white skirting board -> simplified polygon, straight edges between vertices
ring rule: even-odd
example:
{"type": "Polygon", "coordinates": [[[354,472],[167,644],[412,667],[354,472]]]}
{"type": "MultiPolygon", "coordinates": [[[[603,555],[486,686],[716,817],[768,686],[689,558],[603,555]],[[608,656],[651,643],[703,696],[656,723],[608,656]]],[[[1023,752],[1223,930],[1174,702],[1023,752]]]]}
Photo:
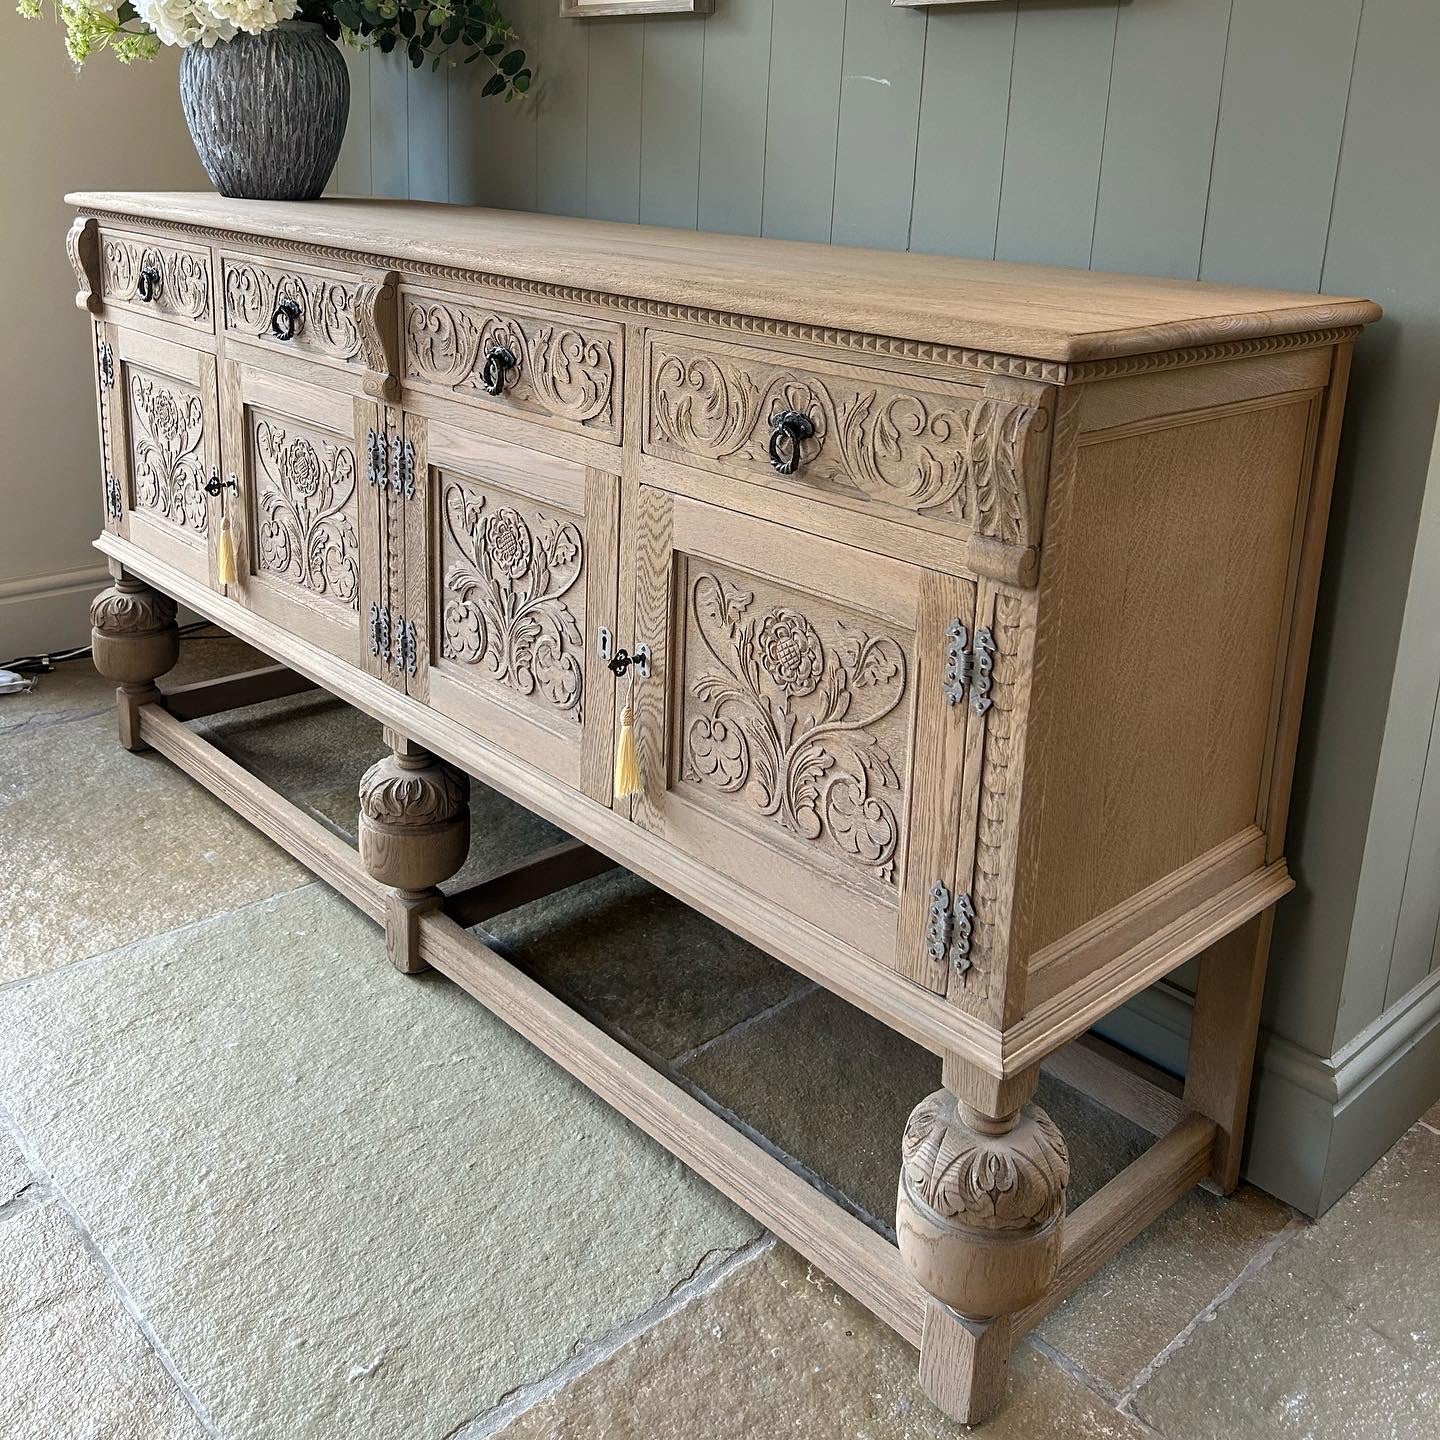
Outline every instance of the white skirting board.
{"type": "Polygon", "coordinates": [[[93,596],[109,582],[108,570],[101,564],[60,572],[0,581],[0,664],[12,657],[71,648],[89,643],[89,607],[93,596]]]}

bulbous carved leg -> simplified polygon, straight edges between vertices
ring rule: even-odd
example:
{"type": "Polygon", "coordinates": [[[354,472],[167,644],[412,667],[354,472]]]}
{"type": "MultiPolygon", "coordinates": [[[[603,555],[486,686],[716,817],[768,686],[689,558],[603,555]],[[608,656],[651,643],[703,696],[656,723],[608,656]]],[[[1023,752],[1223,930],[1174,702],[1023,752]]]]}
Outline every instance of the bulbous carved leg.
{"type": "Polygon", "coordinates": [[[975,1424],[992,1414],[1004,1398],[1010,1351],[1015,1340],[1009,1318],[1042,1296],[1054,1280],[1059,1260],[1069,1160],[1063,1136],[1041,1108],[1030,1103],[1007,1115],[992,1118],[975,1110],[946,1089],[926,1098],[911,1115],[904,1134],[896,1224],[902,1258],[931,1297],[922,1335],[920,1373],[923,1386],[941,1409],[962,1423],[975,1424]]]}
{"type": "Polygon", "coordinates": [[[92,653],[98,673],[118,682],[117,703],[121,744],[134,752],[146,748],[139,735],[139,707],[161,699],[155,680],[174,666],[180,653],[175,601],[127,575],[96,596],[91,605],[92,653]]]}
{"type": "Polygon", "coordinates": [[[437,908],[442,898],[437,886],[456,872],[465,861],[469,843],[468,778],[412,742],[387,732],[393,753],[369,768],[360,784],[359,848],[362,862],[373,878],[392,888],[387,901],[386,936],[390,961],[404,973],[417,973],[427,968],[419,953],[419,917],[437,908]]]}

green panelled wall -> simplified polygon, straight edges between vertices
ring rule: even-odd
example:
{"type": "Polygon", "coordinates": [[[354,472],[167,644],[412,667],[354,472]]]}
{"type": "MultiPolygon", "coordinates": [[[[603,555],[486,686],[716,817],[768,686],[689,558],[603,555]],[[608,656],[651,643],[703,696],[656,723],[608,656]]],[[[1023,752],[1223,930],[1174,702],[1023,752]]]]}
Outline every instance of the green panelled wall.
{"type": "Polygon", "coordinates": [[[336,188],[739,232],[1371,295],[1388,309],[1357,355],[1289,848],[1301,887],[1281,913],[1267,1017],[1274,1030],[1314,1056],[1331,1056],[1431,972],[1440,899],[1440,772],[1424,785],[1440,670],[1434,624],[1401,628],[1408,607],[1436,613],[1440,563],[1414,551],[1440,388],[1440,8],[1434,0],[1035,0],[900,10],[881,0],[716,0],[713,16],[575,21],[558,18],[558,0],[510,0],[506,8],[534,54],[538,85],[524,106],[479,102],[476,70],[429,74],[379,56],[352,59],[356,101],[336,188]]]}

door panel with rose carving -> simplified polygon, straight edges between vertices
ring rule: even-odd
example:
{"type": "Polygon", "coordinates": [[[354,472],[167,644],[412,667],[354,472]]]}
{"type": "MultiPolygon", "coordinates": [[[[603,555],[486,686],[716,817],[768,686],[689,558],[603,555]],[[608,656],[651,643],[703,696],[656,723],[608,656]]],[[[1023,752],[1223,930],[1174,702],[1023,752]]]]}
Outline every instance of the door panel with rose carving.
{"type": "Polygon", "coordinates": [[[635,638],[652,649],[652,676],[635,684],[637,736],[644,785],[632,817],[723,874],[933,990],[944,992],[948,971],[925,954],[930,892],[937,881],[952,890],[968,708],[947,703],[944,680],[947,627],[974,622],[975,582],[933,572],[650,487],[640,487],[636,517],[635,638]]]}
{"type": "Polygon", "coordinates": [[[422,611],[417,636],[418,662],[409,691],[481,736],[605,804],[610,804],[614,681],[594,653],[599,626],[614,629],[618,478],[568,458],[501,441],[442,420],[405,415],[406,448],[413,454],[417,494],[410,503],[406,574],[424,579],[425,593],[408,584],[407,612],[422,611]]]}
{"type": "Polygon", "coordinates": [[[208,584],[214,584],[214,549],[223,511],[213,480],[219,473],[220,449],[215,356],[184,345],[105,324],[102,328],[99,353],[102,436],[107,446],[105,503],[109,527],[183,572],[208,584]]]}
{"type": "Polygon", "coordinates": [[[279,376],[248,362],[228,360],[223,368],[221,404],[225,436],[225,494],[236,551],[237,581],[231,593],[245,605],[369,672],[388,674],[393,657],[378,653],[369,640],[376,630],[372,620],[386,603],[382,565],[387,508],[367,470],[368,434],[380,424],[374,403],[279,376]]]}

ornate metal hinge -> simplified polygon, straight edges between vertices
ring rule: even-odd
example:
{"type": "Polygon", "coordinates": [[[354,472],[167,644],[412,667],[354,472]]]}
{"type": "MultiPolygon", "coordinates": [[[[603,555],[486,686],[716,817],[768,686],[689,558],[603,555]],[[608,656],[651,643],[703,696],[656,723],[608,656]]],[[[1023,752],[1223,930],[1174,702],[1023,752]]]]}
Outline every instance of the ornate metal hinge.
{"type": "Polygon", "coordinates": [[[993,634],[989,627],[980,627],[975,634],[972,650],[967,626],[957,618],[947,628],[948,639],[944,689],[947,702],[953,706],[962,702],[969,687],[971,709],[978,715],[984,715],[993,703],[990,697],[995,649],[993,634]]]}
{"type": "Polygon", "coordinates": [[[416,473],[415,452],[413,442],[409,440],[402,441],[398,435],[393,438],[394,453],[393,464],[391,470],[391,488],[396,495],[403,495],[407,499],[414,498],[416,491],[416,473]]]}
{"type": "Polygon", "coordinates": [[[418,643],[416,626],[414,620],[405,620],[397,618],[395,622],[395,651],[393,663],[396,669],[411,675],[416,674],[418,661],[418,643]]]}
{"type": "Polygon", "coordinates": [[[370,427],[367,431],[367,482],[383,490],[388,486],[388,445],[383,434],[370,427]]]}
{"type": "Polygon", "coordinates": [[[100,383],[103,389],[114,389],[115,381],[114,352],[110,342],[102,340],[98,347],[98,371],[100,383]]]}
{"type": "Polygon", "coordinates": [[[121,487],[118,478],[113,471],[107,470],[104,477],[104,492],[106,513],[117,522],[122,516],[123,506],[121,487]]]}
{"type": "Polygon", "coordinates": [[[369,614],[369,645],[371,655],[382,659],[388,664],[391,658],[391,633],[390,610],[372,601],[369,614]]]}
{"type": "Polygon", "coordinates": [[[936,881],[930,892],[929,921],[926,934],[926,947],[929,958],[936,964],[948,964],[956,974],[964,976],[974,965],[970,955],[975,914],[971,897],[968,892],[957,895],[952,906],[949,888],[942,882],[936,881]]]}

